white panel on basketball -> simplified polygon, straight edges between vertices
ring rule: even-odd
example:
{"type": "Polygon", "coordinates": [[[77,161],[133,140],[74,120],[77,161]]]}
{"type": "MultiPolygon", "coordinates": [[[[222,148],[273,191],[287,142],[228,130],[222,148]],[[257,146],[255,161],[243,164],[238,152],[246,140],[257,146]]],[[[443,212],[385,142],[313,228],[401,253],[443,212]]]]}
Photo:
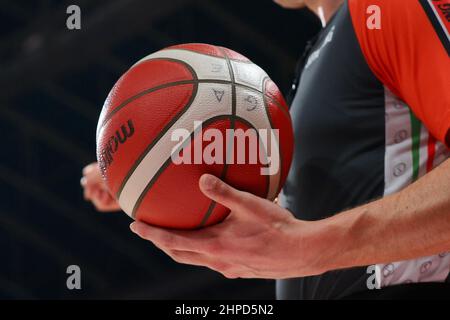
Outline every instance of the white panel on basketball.
{"type": "MultiPolygon", "coordinates": [[[[236,115],[248,121],[254,128],[259,129],[271,130],[272,128],[265,107],[262,94],[258,93],[243,87],[236,87],[236,115]]],[[[277,195],[280,179],[281,169],[275,174],[269,175],[269,189],[267,197],[269,199],[274,199],[277,195]]],[[[275,154],[271,154],[272,165],[281,167],[279,149],[279,140],[273,142],[275,142],[274,150],[276,150],[275,154]]],[[[264,141],[260,141],[268,143],[263,144],[265,151],[270,150],[270,136],[264,141]]]]}
{"type": "Polygon", "coordinates": [[[435,157],[433,165],[433,167],[435,167],[439,165],[450,157],[450,149],[447,149],[447,148],[444,144],[439,141],[436,141],[436,146],[435,157]]]}
{"type": "Polygon", "coordinates": [[[186,50],[172,49],[167,49],[156,52],[145,57],[136,63],[137,64],[148,59],[163,58],[182,60],[191,66],[197,74],[198,79],[210,79],[231,81],[227,63],[224,58],[210,56],[186,50]]]}
{"type": "Polygon", "coordinates": [[[258,66],[252,63],[245,63],[231,60],[231,64],[233,69],[236,84],[242,84],[253,88],[261,92],[263,91],[264,78],[268,77],[267,73],[262,69],[258,66]]]}
{"type": "MultiPolygon", "coordinates": [[[[171,157],[171,153],[174,147],[179,144],[179,141],[171,141],[171,136],[174,129],[183,128],[192,133],[194,130],[194,121],[205,121],[213,117],[232,114],[231,84],[201,83],[199,85],[197,95],[189,108],[171,127],[160,139],[146,155],[133,172],[125,185],[119,197],[119,203],[124,211],[131,216],[135,204],[148,184],[165,162],[171,157]],[[219,96],[216,92],[220,92],[219,96]]],[[[183,55],[187,54],[183,51],[183,55]]]]}

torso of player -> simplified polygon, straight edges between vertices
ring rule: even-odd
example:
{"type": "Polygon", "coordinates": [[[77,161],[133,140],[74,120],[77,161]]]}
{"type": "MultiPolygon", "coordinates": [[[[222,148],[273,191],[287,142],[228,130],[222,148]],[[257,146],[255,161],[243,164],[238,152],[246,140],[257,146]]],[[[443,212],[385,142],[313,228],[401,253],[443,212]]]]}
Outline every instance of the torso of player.
{"type": "MultiPolygon", "coordinates": [[[[300,219],[315,220],[324,218],[402,189],[450,157],[447,148],[433,137],[408,106],[391,92],[374,74],[364,56],[353,27],[348,5],[346,1],[321,32],[306,61],[296,93],[291,105],[291,113],[295,137],[295,149],[293,163],[285,186],[279,202],[300,219]]],[[[279,298],[336,298],[367,289],[367,268],[356,268],[349,270],[332,271],[320,276],[279,281],[277,289],[279,298]]],[[[440,256],[426,257],[412,261],[376,265],[375,269],[380,287],[404,282],[443,281],[447,278],[450,262],[450,254],[440,256]]]]}

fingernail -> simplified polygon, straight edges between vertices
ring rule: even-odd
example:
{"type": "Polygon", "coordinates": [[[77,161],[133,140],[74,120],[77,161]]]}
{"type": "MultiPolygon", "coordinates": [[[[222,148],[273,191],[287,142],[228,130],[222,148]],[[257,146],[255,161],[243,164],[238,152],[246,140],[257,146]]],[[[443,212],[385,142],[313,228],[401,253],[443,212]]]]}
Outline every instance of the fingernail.
{"type": "Polygon", "coordinates": [[[135,222],[134,222],[130,224],[130,228],[132,232],[137,233],[137,227],[135,222]]]}
{"type": "Polygon", "coordinates": [[[201,182],[204,190],[211,190],[215,189],[218,180],[215,176],[208,174],[203,174],[201,178],[202,181],[201,182]]]}
{"type": "Polygon", "coordinates": [[[86,178],[84,177],[83,176],[80,180],[81,187],[82,185],[83,187],[86,183],[86,178]]]}

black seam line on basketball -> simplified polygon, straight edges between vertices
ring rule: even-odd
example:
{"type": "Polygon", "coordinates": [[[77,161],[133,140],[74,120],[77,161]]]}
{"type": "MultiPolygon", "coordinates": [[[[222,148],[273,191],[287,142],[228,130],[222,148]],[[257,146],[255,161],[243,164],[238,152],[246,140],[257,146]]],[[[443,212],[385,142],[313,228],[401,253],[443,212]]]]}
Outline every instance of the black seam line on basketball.
{"type": "MultiPolygon", "coordinates": [[[[257,140],[261,142],[259,133],[258,131],[250,122],[245,119],[238,116],[235,116],[236,120],[245,124],[249,127],[255,130],[257,136],[257,140]]],[[[265,179],[265,194],[267,195],[269,191],[270,181],[270,177],[267,175],[265,179]]],[[[210,206],[208,207],[207,214],[208,212],[210,216],[217,203],[215,201],[211,201],[210,206]]],[[[205,223],[206,223],[209,217],[209,216],[207,217],[205,213],[205,217],[202,219],[202,223],[196,228],[200,228],[203,227],[205,223]]],[[[267,154],[267,150],[265,150],[266,156],[267,154]]],[[[233,140],[234,142],[234,138],[233,136],[233,140]]]]}
{"type": "Polygon", "coordinates": [[[198,76],[195,70],[188,64],[184,61],[176,59],[168,58],[154,58],[152,59],[143,60],[133,65],[130,69],[144,61],[167,61],[179,63],[185,66],[190,72],[193,79],[187,80],[183,80],[164,84],[144,90],[133,96],[127,99],[120,104],[109,113],[105,117],[98,129],[97,135],[103,127],[112,117],[115,114],[121,109],[131,102],[149,93],[163,89],[173,86],[186,84],[190,84],[194,81],[198,80],[198,76]]]}
{"type": "Polygon", "coordinates": [[[127,99],[109,113],[102,122],[99,132],[109,120],[119,111],[124,107],[135,100],[145,95],[164,89],[174,86],[191,84],[195,84],[196,83],[192,80],[181,80],[183,81],[178,81],[161,85],[142,91],[135,95],[127,99]]]}
{"type": "Polygon", "coordinates": [[[158,134],[139,156],[132,166],[123,180],[116,195],[116,199],[120,199],[119,198],[126,184],[136,169],[140,164],[145,157],[151,150],[159,141],[166,132],[168,132],[170,129],[179,119],[190,107],[195,100],[198,90],[199,84],[194,82],[194,87],[190,99],[183,109],[174,116],[158,134]]]}
{"type": "MultiPolygon", "coordinates": [[[[168,58],[157,58],[147,59],[143,58],[145,59],[135,64],[136,65],[145,61],[152,61],[156,60],[161,61],[169,61],[179,63],[185,66],[191,73],[193,79],[189,80],[194,86],[193,91],[189,100],[185,107],[172,118],[171,120],[139,156],[137,160],[133,164],[133,165],[127,173],[118,190],[116,194],[116,199],[119,199],[123,189],[131,176],[147,154],[161,138],[185,112],[189,109],[191,105],[195,100],[198,90],[199,84],[198,80],[198,76],[195,70],[189,64],[184,61],[178,59],[168,58]]],[[[170,84],[165,84],[164,87],[158,89],[160,90],[169,87],[171,87],[170,84]]],[[[120,107],[122,108],[135,99],[134,99],[120,107]]],[[[181,84],[179,82],[175,84],[171,83],[175,86],[181,84]]],[[[112,111],[117,112],[118,107],[112,111]]],[[[137,97],[136,99],[144,95],[137,97]]],[[[110,116],[108,120],[112,118],[110,116]]],[[[102,126],[103,126],[106,122],[102,126]]]]}
{"type": "MultiPolygon", "coordinates": [[[[168,48],[162,51],[169,50],[181,50],[196,53],[198,54],[216,58],[223,60],[225,60],[225,58],[224,57],[216,56],[212,54],[211,54],[200,52],[194,50],[183,48],[168,48]]],[[[229,60],[237,62],[249,64],[253,64],[253,62],[249,59],[246,61],[239,60],[234,58],[230,58],[228,57],[229,60]]],[[[219,49],[223,47],[215,46],[219,49]]],[[[222,53],[224,53],[223,49],[222,51],[221,49],[222,53]]]]}
{"type": "Polygon", "coordinates": [[[278,107],[279,110],[280,108],[282,112],[291,122],[291,117],[289,113],[277,100],[270,96],[266,94],[263,94],[263,96],[267,98],[269,100],[274,103],[276,107],[278,107]]]}
{"type": "MultiPolygon", "coordinates": [[[[198,76],[195,70],[186,62],[182,60],[172,58],[160,57],[158,58],[142,59],[138,62],[133,65],[130,69],[136,66],[145,61],[168,61],[180,63],[186,67],[191,73],[193,79],[189,80],[185,80],[168,83],[158,86],[150,88],[140,92],[133,96],[128,98],[118,106],[112,110],[109,114],[107,114],[101,125],[97,129],[97,137],[98,134],[104,126],[112,117],[115,114],[121,109],[133,101],[147,94],[163,89],[174,86],[187,84],[202,83],[222,83],[227,84],[232,83],[232,81],[211,79],[198,79],[198,76]]],[[[263,94],[263,92],[257,89],[247,85],[243,84],[239,84],[233,81],[234,85],[252,90],[263,94]]],[[[229,65],[229,69],[231,65],[229,57],[226,54],[222,47],[218,47],[222,52],[226,58],[225,59],[229,65]]],[[[243,62],[238,60],[234,60],[232,61],[243,62]]],[[[180,49],[182,50],[191,51],[186,49],[180,49]]],[[[217,58],[223,59],[221,56],[217,58]]],[[[250,64],[254,62],[249,61],[250,64]]]]}
{"type": "MultiPolygon", "coordinates": [[[[258,140],[260,145],[262,145],[261,137],[258,130],[247,120],[237,115],[235,116],[238,121],[243,123],[252,129],[255,130],[257,136],[257,140],[258,140]]],[[[269,175],[265,175],[266,179],[265,184],[265,191],[266,195],[268,194],[269,190],[270,183],[270,179],[269,175]]],[[[268,157],[268,151],[266,150],[264,150],[266,157],[268,157]]]]}
{"type": "MultiPolygon", "coordinates": [[[[133,208],[131,215],[134,220],[136,215],[136,214],[144,198],[149,191],[162,173],[169,165],[171,162],[172,158],[170,155],[169,157],[150,180],[140,195],[133,208]]],[[[200,130],[201,128],[197,127],[190,135],[188,139],[185,140],[174,153],[177,154],[188,144],[195,139],[196,135],[200,130]]],[[[203,129],[203,125],[208,125],[218,120],[224,119],[228,119],[230,115],[221,115],[210,118],[202,123],[202,127],[203,129]]]]}
{"type": "MultiPolygon", "coordinates": [[[[235,126],[236,104],[236,91],[234,71],[230,60],[224,49],[221,47],[217,47],[222,53],[225,59],[227,64],[231,82],[232,107],[232,110],[230,118],[230,129],[234,130],[235,126]]],[[[227,146],[226,155],[226,160],[220,177],[223,181],[225,179],[228,169],[228,160],[230,153],[230,148],[234,148],[234,134],[232,140],[233,142],[231,146],[227,146]]],[[[204,215],[200,223],[199,227],[203,227],[207,222],[211,215],[217,203],[214,201],[212,201],[207,211],[204,215]]]]}
{"type": "MultiPolygon", "coordinates": [[[[198,85],[204,83],[230,84],[231,84],[231,81],[225,80],[203,79],[198,80],[190,80],[185,83],[196,85],[192,94],[191,99],[185,107],[175,117],[163,130],[166,130],[156,137],[154,143],[150,144],[143,152],[134,163],[130,170],[125,177],[119,188],[118,192],[116,194],[116,198],[118,199],[125,185],[137,167],[145,156],[153,147],[165,133],[165,131],[169,130],[172,125],[184,114],[193,102],[195,98],[198,89],[198,85]]],[[[238,87],[242,87],[262,94],[262,92],[252,87],[245,85],[236,83],[235,86],[238,87]]],[[[278,104],[276,100],[272,99],[270,96],[266,96],[273,102],[290,118],[286,111],[283,107],[278,104]]],[[[177,85],[176,82],[172,84],[177,85]]]]}
{"type": "MultiPolygon", "coordinates": [[[[282,173],[282,156],[280,139],[278,139],[278,143],[279,163],[279,177],[278,184],[276,188],[277,192],[276,196],[277,196],[280,188],[282,173]]],[[[273,129],[274,128],[272,119],[270,115],[270,113],[268,109],[267,99],[265,94],[263,94],[263,99],[265,112],[267,116],[271,129],[273,129]]],[[[263,92],[265,92],[265,89],[266,83],[269,79],[269,77],[265,77],[263,80],[262,87],[263,92]]],[[[269,194],[270,188],[270,178],[269,180],[269,185],[266,197],[267,199],[269,194]]],[[[266,150],[267,156],[268,154],[268,150],[266,150]]],[[[272,200],[274,199],[269,199],[272,200]]]]}

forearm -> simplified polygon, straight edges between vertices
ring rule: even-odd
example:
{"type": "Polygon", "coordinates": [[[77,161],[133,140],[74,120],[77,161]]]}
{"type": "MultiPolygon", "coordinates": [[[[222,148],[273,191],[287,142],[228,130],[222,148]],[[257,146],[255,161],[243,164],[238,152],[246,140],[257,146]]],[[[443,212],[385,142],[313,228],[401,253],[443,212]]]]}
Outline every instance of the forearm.
{"type": "Polygon", "coordinates": [[[441,252],[450,251],[450,159],[400,192],[362,206],[350,210],[321,221],[321,232],[329,234],[325,237],[331,241],[323,254],[321,270],[329,270],[411,259],[436,254],[441,252]]]}

